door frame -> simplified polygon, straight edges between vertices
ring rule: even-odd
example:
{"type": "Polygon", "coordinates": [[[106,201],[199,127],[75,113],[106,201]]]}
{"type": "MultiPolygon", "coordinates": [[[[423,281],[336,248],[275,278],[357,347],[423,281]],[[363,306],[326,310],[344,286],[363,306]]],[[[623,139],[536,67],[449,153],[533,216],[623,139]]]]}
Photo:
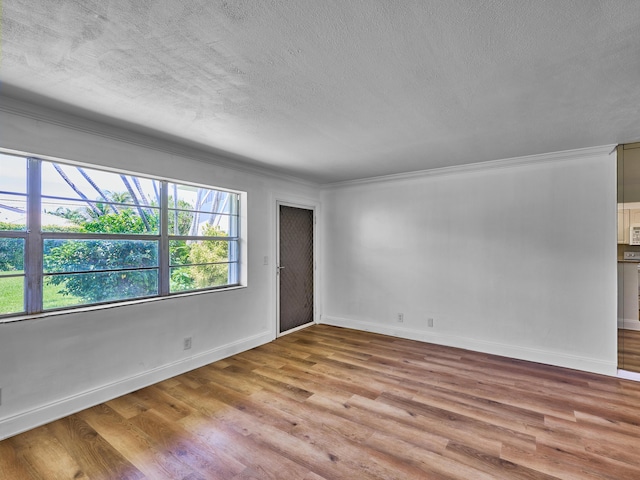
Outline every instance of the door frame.
{"type": "Polygon", "coordinates": [[[288,334],[318,323],[320,317],[318,308],[319,302],[319,283],[320,279],[318,262],[319,242],[318,230],[320,203],[316,200],[302,197],[286,196],[279,195],[274,197],[274,201],[272,202],[274,215],[275,240],[272,270],[272,276],[274,283],[275,311],[275,321],[273,326],[274,338],[288,334]],[[280,284],[279,280],[278,267],[280,263],[280,205],[308,210],[312,211],[314,220],[313,227],[313,261],[314,265],[313,306],[313,322],[297,327],[291,329],[285,332],[280,333],[280,284]]]}
{"type": "MultiPolygon", "coordinates": [[[[625,330],[640,330],[638,322],[627,317],[626,313],[629,309],[629,302],[632,309],[637,307],[636,299],[637,295],[637,278],[640,272],[639,267],[632,263],[630,269],[628,264],[620,263],[621,258],[617,258],[617,323],[616,330],[617,360],[617,377],[640,381],[640,371],[624,369],[626,360],[622,357],[622,367],[620,363],[620,355],[624,352],[625,330]],[[631,302],[628,301],[631,296],[631,302]]],[[[625,220],[624,209],[621,217],[619,208],[621,204],[625,207],[626,201],[624,187],[625,181],[630,179],[625,174],[624,151],[640,149],[640,141],[624,144],[618,144],[614,150],[616,154],[616,184],[617,218],[618,229],[617,240],[619,245],[627,245],[625,236],[629,234],[631,219],[625,220]],[[623,230],[620,232],[620,219],[623,224],[623,230]],[[623,234],[621,243],[620,233],[623,234]]]]}

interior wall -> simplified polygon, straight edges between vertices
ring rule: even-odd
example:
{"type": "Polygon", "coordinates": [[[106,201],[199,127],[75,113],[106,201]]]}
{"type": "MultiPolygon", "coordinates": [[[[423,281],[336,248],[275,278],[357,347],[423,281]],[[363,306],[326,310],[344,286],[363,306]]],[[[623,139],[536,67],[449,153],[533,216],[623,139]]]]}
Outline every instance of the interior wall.
{"type": "Polygon", "coordinates": [[[323,302],[322,322],[606,374],[616,374],[616,161],[611,146],[501,161],[416,175],[338,185],[323,190],[323,302]],[[403,322],[398,322],[398,313],[403,313],[403,322]]]}
{"type": "Polygon", "coordinates": [[[111,127],[83,121],[66,115],[3,98],[0,119],[0,147],[127,170],[132,172],[246,191],[248,200],[246,221],[248,252],[247,258],[248,284],[246,288],[161,299],[124,306],[53,315],[11,323],[0,323],[0,439],[125,393],[266,342],[275,338],[275,225],[275,197],[292,197],[318,202],[320,193],[316,186],[275,175],[235,168],[229,159],[218,158],[111,127]],[[192,350],[183,350],[184,337],[192,337],[192,350]],[[222,163],[227,166],[216,165],[205,160],[222,163]]]}

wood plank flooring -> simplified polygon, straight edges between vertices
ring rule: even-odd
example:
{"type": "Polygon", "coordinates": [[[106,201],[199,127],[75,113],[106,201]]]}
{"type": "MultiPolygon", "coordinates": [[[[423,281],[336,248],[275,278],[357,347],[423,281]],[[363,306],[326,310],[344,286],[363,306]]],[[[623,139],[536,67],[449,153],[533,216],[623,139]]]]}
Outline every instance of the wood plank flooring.
{"type": "Polygon", "coordinates": [[[624,329],[618,329],[618,368],[634,372],[640,372],[640,331],[624,329]]]}
{"type": "Polygon", "coordinates": [[[108,402],[0,442],[0,477],[8,479],[263,479],[473,479],[640,479],[640,383],[352,330],[316,325],[262,346],[108,402]]]}

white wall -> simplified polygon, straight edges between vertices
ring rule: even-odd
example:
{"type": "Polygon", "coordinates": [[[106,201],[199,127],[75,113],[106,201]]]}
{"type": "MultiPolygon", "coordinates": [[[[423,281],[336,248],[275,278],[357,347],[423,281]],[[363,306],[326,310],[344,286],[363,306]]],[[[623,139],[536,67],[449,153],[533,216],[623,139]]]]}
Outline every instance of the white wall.
{"type": "Polygon", "coordinates": [[[489,163],[371,181],[338,185],[323,191],[323,302],[322,322],[607,374],[616,373],[616,162],[610,146],[489,163]],[[404,313],[404,323],[397,323],[398,312],[404,313]],[[434,318],[434,328],[427,327],[427,318],[434,318]]]}
{"type": "Polygon", "coordinates": [[[201,160],[211,160],[230,165],[231,161],[211,157],[198,152],[109,127],[77,119],[3,98],[0,114],[0,147],[127,170],[134,172],[246,191],[248,195],[248,287],[240,289],[152,301],[133,305],[51,316],[0,325],[0,439],[80,409],[271,340],[275,337],[274,259],[275,251],[275,198],[293,198],[318,202],[318,187],[278,176],[215,165],[201,160]],[[183,337],[193,337],[193,348],[187,351],[182,348],[183,337]],[[266,255],[271,260],[266,267],[262,262],[266,255]]]}

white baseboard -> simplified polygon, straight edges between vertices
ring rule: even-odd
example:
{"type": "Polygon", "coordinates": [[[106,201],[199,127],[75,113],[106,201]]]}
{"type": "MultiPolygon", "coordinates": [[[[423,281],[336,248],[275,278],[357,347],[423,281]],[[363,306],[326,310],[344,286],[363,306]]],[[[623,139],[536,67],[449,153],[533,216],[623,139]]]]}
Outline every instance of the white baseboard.
{"type": "Polygon", "coordinates": [[[623,378],[628,380],[632,380],[638,382],[640,382],[640,373],[623,370],[621,369],[622,370],[618,370],[618,376],[619,378],[623,378]]]}
{"type": "Polygon", "coordinates": [[[270,331],[224,345],[134,376],[59,400],[55,402],[9,417],[0,420],[0,440],[4,439],[112,399],[214,362],[272,341],[274,337],[270,331]]]}
{"type": "Polygon", "coordinates": [[[607,362],[595,359],[532,348],[486,341],[465,337],[430,332],[392,325],[386,325],[331,316],[322,315],[320,323],[330,325],[383,334],[392,336],[459,348],[523,360],[611,376],[617,376],[617,362],[607,362]]]}
{"type": "Polygon", "coordinates": [[[633,330],[640,331],[640,322],[636,319],[623,319],[621,322],[619,318],[618,327],[621,328],[628,330],[633,330]]]}

